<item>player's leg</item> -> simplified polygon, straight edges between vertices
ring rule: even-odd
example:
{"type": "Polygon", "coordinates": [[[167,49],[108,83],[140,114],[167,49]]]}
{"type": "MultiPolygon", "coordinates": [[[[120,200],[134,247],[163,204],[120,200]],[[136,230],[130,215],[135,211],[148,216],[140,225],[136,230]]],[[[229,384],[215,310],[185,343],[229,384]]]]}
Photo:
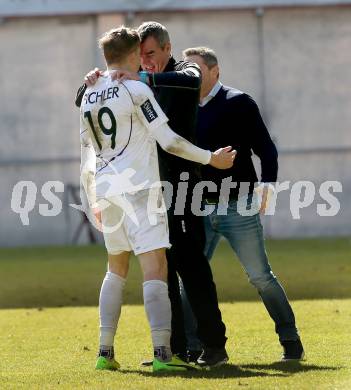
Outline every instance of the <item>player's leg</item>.
{"type": "MultiPolygon", "coordinates": [[[[170,257],[171,250],[166,252],[168,272],[168,276],[167,280],[168,284],[168,293],[170,301],[171,307],[171,345],[171,350],[173,355],[176,355],[184,361],[187,361],[186,341],[184,325],[184,319],[180,294],[180,289],[178,276],[176,272],[176,269],[170,257]]],[[[152,366],[153,362],[153,359],[147,359],[142,362],[142,366],[152,366]]]]}
{"type": "Polygon", "coordinates": [[[168,293],[167,276],[167,261],[165,253],[165,249],[170,247],[168,231],[168,224],[166,211],[159,207],[162,202],[162,195],[159,191],[153,189],[149,191],[141,191],[134,195],[127,196],[127,199],[133,207],[139,224],[138,226],[128,217],[126,221],[128,236],[135,253],[139,258],[144,277],[143,289],[145,309],[150,324],[155,358],[153,364],[154,371],[173,370],[185,370],[189,368],[187,364],[176,357],[172,355],[170,347],[171,325],[171,307],[168,293]]]}
{"type": "Polygon", "coordinates": [[[302,358],[303,350],[295,323],[295,317],[284,290],[272,271],[267,256],[264,243],[263,230],[259,214],[251,215],[241,215],[237,210],[237,202],[230,202],[227,216],[219,216],[219,222],[217,228],[228,240],[233,249],[236,253],[251,282],[256,288],[269,314],[275,323],[275,327],[280,341],[283,346],[287,343],[289,349],[291,342],[301,351],[293,354],[302,358]]]}
{"type": "Polygon", "coordinates": [[[144,253],[138,255],[143,273],[144,279],[143,288],[143,292],[145,309],[150,326],[154,352],[153,371],[182,371],[194,368],[172,354],[170,345],[171,331],[171,308],[168,294],[167,275],[167,261],[165,253],[165,249],[161,248],[144,253]]]}
{"type": "Polygon", "coordinates": [[[131,249],[128,242],[123,226],[114,229],[113,226],[119,226],[119,222],[121,217],[121,210],[115,204],[111,203],[109,207],[102,211],[102,220],[105,244],[108,254],[108,268],[101,287],[99,302],[100,326],[100,342],[99,353],[96,368],[114,370],[120,367],[114,358],[114,339],[121,311],[123,290],[129,266],[129,257],[131,249]]]}
{"type": "Polygon", "coordinates": [[[96,366],[97,369],[115,369],[120,368],[114,359],[114,340],[121,311],[123,291],[129,266],[129,252],[122,252],[117,255],[108,254],[108,270],[103,281],[100,293],[99,303],[100,325],[100,331],[99,354],[96,366]]]}
{"type": "Polygon", "coordinates": [[[159,249],[138,255],[143,273],[143,291],[145,310],[150,324],[152,341],[154,348],[155,356],[169,361],[172,355],[170,349],[171,319],[171,312],[170,303],[168,295],[168,286],[166,282],[167,278],[167,266],[165,253],[165,249],[159,249]]]}

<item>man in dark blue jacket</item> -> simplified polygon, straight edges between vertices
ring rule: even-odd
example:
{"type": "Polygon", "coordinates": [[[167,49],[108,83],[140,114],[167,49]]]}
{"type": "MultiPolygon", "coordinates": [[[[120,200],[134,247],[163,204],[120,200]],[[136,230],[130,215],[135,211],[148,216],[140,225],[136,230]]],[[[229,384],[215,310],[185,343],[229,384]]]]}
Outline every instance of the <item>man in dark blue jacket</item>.
{"type": "MultiPolygon", "coordinates": [[[[263,121],[256,103],[250,96],[236,89],[224,86],[219,82],[219,69],[216,55],[212,50],[204,47],[186,49],[183,54],[186,61],[197,63],[201,67],[202,81],[197,128],[197,145],[206,149],[216,149],[219,145],[230,144],[237,152],[235,163],[232,168],[222,171],[217,171],[206,166],[202,170],[202,180],[213,183],[204,196],[204,206],[211,207],[211,213],[205,217],[206,244],[205,255],[210,260],[221,236],[226,238],[236,253],[251,282],[257,289],[269,314],[275,323],[275,328],[284,349],[283,360],[299,360],[303,358],[304,352],[296,326],[294,314],[284,291],[272,271],[268,261],[264,243],[263,230],[260,220],[260,212],[264,213],[270,192],[275,190],[272,184],[276,182],[278,169],[277,150],[263,121]],[[260,205],[254,187],[258,180],[251,157],[253,151],[260,159],[262,175],[260,189],[263,194],[260,205]],[[247,213],[247,200],[252,209],[247,213]]],[[[189,349],[199,349],[200,345],[193,331],[196,327],[191,319],[191,312],[187,305],[185,293],[183,299],[187,315],[187,330],[189,349]]]]}

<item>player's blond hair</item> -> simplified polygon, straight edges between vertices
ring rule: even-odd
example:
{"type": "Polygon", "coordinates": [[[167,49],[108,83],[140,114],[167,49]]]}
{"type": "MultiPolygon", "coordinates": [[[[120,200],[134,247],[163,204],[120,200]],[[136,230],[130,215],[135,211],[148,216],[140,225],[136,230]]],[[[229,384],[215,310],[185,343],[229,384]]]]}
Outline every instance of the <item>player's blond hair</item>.
{"type": "Polygon", "coordinates": [[[140,45],[140,38],[138,32],[134,29],[129,28],[122,25],[121,27],[108,31],[100,38],[98,42],[100,47],[103,51],[107,64],[118,63],[123,62],[124,59],[140,45]]]}

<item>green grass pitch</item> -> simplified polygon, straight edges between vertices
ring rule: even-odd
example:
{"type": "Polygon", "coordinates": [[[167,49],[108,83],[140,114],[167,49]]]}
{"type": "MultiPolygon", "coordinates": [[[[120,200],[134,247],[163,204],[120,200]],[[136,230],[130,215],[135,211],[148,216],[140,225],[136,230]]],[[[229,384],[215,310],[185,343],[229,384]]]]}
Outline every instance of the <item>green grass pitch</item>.
{"type": "Polygon", "coordinates": [[[216,370],[201,372],[155,375],[139,366],[140,361],[151,356],[151,342],[141,298],[141,276],[137,261],[132,259],[116,344],[117,359],[121,364],[121,372],[95,372],[94,367],[98,338],[98,317],[97,304],[99,289],[106,267],[104,248],[96,246],[87,247],[0,249],[0,389],[183,389],[297,389],[351,389],[351,240],[347,239],[268,241],[267,246],[272,268],[283,284],[292,303],[308,358],[302,363],[279,363],[281,349],[276,337],[273,324],[226,242],[221,243],[212,264],[224,320],[227,326],[229,364],[216,370]]]}

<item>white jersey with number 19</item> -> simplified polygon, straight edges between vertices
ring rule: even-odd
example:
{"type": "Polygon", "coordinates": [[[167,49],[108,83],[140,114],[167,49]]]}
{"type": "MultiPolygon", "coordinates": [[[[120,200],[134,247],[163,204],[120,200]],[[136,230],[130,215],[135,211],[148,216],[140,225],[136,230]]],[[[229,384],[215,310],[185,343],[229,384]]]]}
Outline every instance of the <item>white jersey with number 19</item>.
{"type": "MultiPolygon", "coordinates": [[[[153,130],[166,123],[168,119],[158,105],[150,88],[146,85],[138,81],[129,80],[121,82],[112,81],[109,72],[105,72],[98,80],[94,86],[87,88],[81,106],[81,123],[80,136],[82,148],[82,164],[86,165],[84,170],[96,174],[96,181],[102,175],[117,175],[114,185],[114,192],[119,194],[133,191],[141,185],[143,189],[149,188],[160,181],[156,141],[152,134],[153,130]],[[128,170],[127,180],[123,180],[123,173],[128,170]]],[[[105,197],[106,186],[97,186],[97,197],[105,197]]]]}

